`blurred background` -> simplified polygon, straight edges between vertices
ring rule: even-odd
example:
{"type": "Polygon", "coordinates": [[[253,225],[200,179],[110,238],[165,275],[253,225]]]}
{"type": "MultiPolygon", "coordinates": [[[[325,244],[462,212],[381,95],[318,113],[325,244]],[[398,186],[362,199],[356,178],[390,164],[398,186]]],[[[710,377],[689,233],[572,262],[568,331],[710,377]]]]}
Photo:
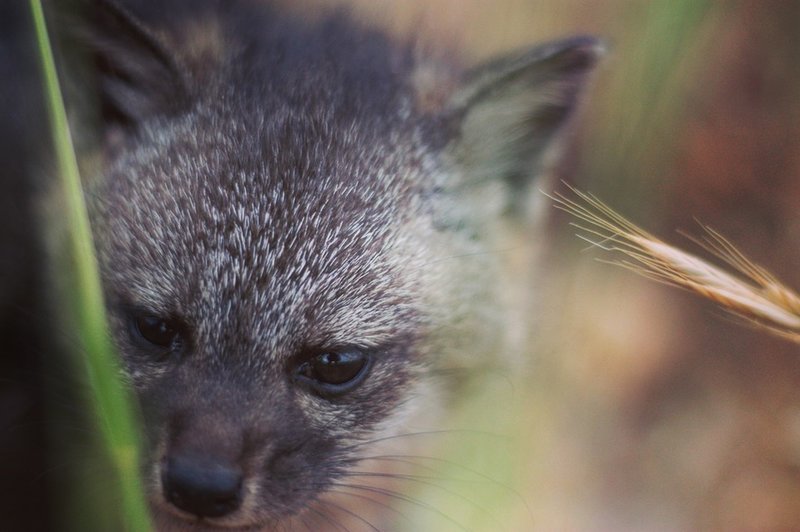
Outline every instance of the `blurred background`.
{"type": "MultiPolygon", "coordinates": [[[[474,393],[452,421],[453,427],[485,427],[486,434],[510,431],[514,437],[499,444],[489,435],[491,451],[456,431],[414,485],[416,503],[404,508],[397,528],[420,530],[780,530],[800,528],[800,348],[735,322],[708,303],[595,260],[603,255],[577,240],[566,216],[553,209],[548,223],[550,246],[540,278],[542,297],[524,373],[504,374],[474,393]]],[[[800,289],[800,164],[800,3],[792,0],[707,1],[439,0],[355,0],[357,11],[403,35],[413,31],[463,47],[470,63],[532,43],[573,34],[591,34],[605,38],[611,46],[569,136],[565,158],[552,172],[552,183],[564,180],[592,193],[656,235],[686,248],[693,246],[676,231],[699,232],[698,220],[716,229],[789,286],[800,289]]],[[[2,32],[4,109],[18,109],[4,122],[27,134],[3,136],[0,202],[4,200],[0,278],[4,333],[0,398],[0,513],[11,530],[49,529],[42,479],[54,474],[43,465],[39,338],[43,332],[24,316],[39,313],[28,294],[38,286],[36,268],[19,268],[37,261],[28,199],[32,195],[29,177],[37,165],[35,121],[43,120],[40,107],[19,107],[36,93],[9,79],[37,80],[31,57],[10,30],[2,32]]],[[[1,21],[21,32],[29,21],[8,2],[1,21]]],[[[298,10],[332,2],[305,0],[298,10]]]]}

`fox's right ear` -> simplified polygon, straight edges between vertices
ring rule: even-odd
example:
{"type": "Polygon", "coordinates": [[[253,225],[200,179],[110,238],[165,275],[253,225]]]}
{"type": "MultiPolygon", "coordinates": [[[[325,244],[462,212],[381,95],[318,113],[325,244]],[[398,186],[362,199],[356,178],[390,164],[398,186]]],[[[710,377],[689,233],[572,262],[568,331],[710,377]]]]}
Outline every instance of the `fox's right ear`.
{"type": "Polygon", "coordinates": [[[88,31],[82,32],[89,47],[89,53],[95,65],[98,85],[97,89],[104,123],[110,126],[122,126],[127,129],[133,129],[152,116],[177,114],[188,105],[190,98],[189,85],[179,63],[162,40],[131,13],[113,0],[93,0],[90,4],[88,31]]]}

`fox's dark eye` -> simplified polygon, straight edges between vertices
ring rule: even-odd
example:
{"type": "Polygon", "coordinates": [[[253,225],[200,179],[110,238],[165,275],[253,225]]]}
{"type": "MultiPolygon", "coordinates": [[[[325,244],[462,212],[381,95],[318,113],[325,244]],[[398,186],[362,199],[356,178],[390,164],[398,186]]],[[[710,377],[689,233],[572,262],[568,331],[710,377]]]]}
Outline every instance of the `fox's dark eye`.
{"type": "Polygon", "coordinates": [[[339,385],[344,384],[354,379],[362,370],[366,362],[364,355],[356,352],[337,353],[333,352],[320,354],[311,361],[307,370],[308,376],[327,384],[339,385]]]}
{"type": "Polygon", "coordinates": [[[301,364],[297,369],[297,378],[309,386],[316,392],[324,396],[333,396],[345,393],[353,389],[361,383],[366,375],[369,367],[370,357],[366,354],[357,350],[348,350],[344,351],[330,351],[319,354],[301,364]]]}
{"type": "Polygon", "coordinates": [[[142,315],[134,318],[133,324],[138,335],[148,343],[158,347],[165,348],[172,347],[176,340],[178,335],[178,326],[171,320],[149,315],[142,315]]]}

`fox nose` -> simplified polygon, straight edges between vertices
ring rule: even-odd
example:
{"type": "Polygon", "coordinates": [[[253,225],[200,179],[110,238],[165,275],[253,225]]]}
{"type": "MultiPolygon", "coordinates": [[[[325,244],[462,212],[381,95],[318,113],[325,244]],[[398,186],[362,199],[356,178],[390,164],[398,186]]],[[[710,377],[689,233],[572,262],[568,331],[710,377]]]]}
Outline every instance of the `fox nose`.
{"type": "Polygon", "coordinates": [[[240,469],[201,457],[179,456],[169,457],[162,475],[164,495],[169,502],[180,509],[200,517],[222,517],[235,511],[241,505],[242,491],[242,474],[240,469]]]}

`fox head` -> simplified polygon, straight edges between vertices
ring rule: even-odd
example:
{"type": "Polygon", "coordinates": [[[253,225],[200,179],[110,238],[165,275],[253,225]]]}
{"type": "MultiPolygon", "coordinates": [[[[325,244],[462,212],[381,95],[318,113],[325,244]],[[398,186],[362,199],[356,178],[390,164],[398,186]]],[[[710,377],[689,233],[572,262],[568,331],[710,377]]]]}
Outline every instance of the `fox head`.
{"type": "Polygon", "coordinates": [[[307,511],[339,485],[376,440],[396,432],[430,388],[428,376],[447,352],[485,345],[499,332],[483,319],[492,313],[498,267],[490,251],[501,221],[517,215],[542,155],[569,117],[599,53],[598,42],[584,36],[546,44],[464,70],[448,62],[419,57],[414,48],[337,15],[306,23],[252,2],[204,2],[139,5],[136,14],[111,2],[100,2],[91,39],[105,142],[105,167],[89,188],[90,211],[113,334],[126,374],[141,403],[147,438],[145,473],[152,507],[160,527],[276,528],[307,511]]]}

